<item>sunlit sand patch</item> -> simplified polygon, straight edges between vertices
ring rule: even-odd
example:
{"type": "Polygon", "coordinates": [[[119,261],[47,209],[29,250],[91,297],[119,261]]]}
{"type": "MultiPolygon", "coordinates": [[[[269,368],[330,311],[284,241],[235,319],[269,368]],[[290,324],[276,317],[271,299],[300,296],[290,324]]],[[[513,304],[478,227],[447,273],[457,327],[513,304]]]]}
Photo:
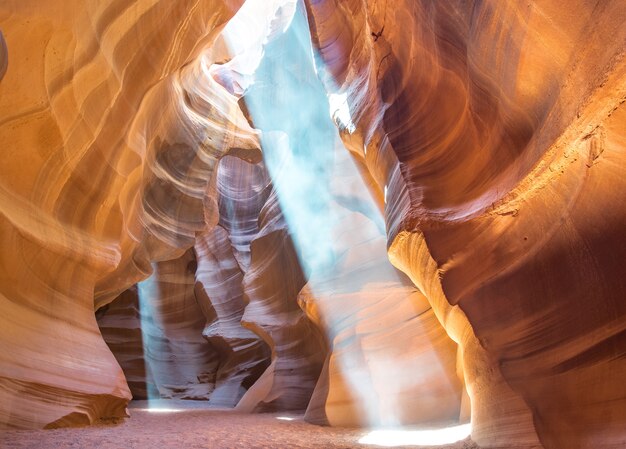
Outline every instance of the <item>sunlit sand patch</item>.
{"type": "Polygon", "coordinates": [[[449,444],[457,442],[466,438],[471,434],[471,423],[457,426],[439,429],[427,430],[385,429],[373,430],[359,440],[359,443],[380,446],[389,447],[413,445],[432,446],[449,444]]]}

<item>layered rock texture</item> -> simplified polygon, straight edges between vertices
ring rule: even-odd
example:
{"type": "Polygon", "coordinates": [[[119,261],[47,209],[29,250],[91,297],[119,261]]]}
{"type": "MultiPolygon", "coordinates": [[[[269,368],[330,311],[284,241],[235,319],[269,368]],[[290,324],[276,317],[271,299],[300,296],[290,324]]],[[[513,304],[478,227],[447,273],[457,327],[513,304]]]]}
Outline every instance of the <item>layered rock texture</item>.
{"type": "Polygon", "coordinates": [[[135,381],[135,389],[131,389],[134,399],[158,398],[207,400],[215,384],[215,374],[218,363],[218,354],[202,336],[206,320],[194,294],[196,261],[192,250],[188,250],[182,257],[168,261],[155,263],[152,276],[134,288],[122,294],[119,299],[99,310],[98,323],[105,340],[118,360],[127,378],[131,375],[135,381]],[[144,376],[142,386],[141,377],[142,371],[144,376]]]}
{"type": "Polygon", "coordinates": [[[373,426],[402,425],[439,426],[472,420],[472,438],[482,447],[619,448],[626,446],[626,278],[622,262],[626,257],[626,8],[624,1],[488,1],[335,0],[67,1],[14,0],[0,4],[0,366],[0,428],[34,428],[76,425],[125,415],[130,397],[193,399],[250,412],[304,410],[309,421],[323,424],[373,426]]]}
{"type": "Polygon", "coordinates": [[[326,422],[332,425],[370,427],[409,425],[417,423],[438,427],[468,419],[468,402],[464,395],[462,368],[457,365],[457,346],[444,331],[426,298],[407,277],[393,267],[387,258],[384,225],[381,213],[345,149],[340,145],[336,150],[333,172],[331,215],[334,221],[332,228],[334,259],[331,273],[314,273],[298,298],[302,307],[325,332],[329,339],[331,351],[326,362],[326,369],[317,385],[315,397],[307,411],[307,417],[314,422],[326,422]]]}
{"type": "Polygon", "coordinates": [[[125,416],[125,405],[131,397],[122,371],[101,337],[93,311],[152,273],[150,262],[178,258],[193,244],[195,233],[217,220],[215,201],[203,197],[218,157],[233,148],[243,151],[258,145],[234,98],[215,82],[206,70],[220,54],[209,50],[217,28],[226,22],[240,4],[221,2],[82,2],[46,3],[5,1],[0,8],[1,25],[10,67],[0,82],[1,114],[0,145],[4,150],[1,166],[0,276],[2,345],[0,369],[0,422],[13,428],[92,422],[100,417],[125,416]]]}
{"type": "Polygon", "coordinates": [[[133,287],[123,293],[111,303],[99,309],[96,313],[97,322],[103,338],[123,370],[129,388],[134,399],[148,399],[148,391],[155,391],[156,387],[150,373],[146,368],[146,363],[144,351],[144,337],[142,331],[142,317],[137,288],[133,287]]]}
{"type": "Polygon", "coordinates": [[[625,158],[623,108],[626,84],[624,55],[626,6],[621,2],[387,2],[320,2],[309,4],[313,33],[328,68],[328,86],[347,93],[358,132],[344,139],[357,157],[362,157],[378,185],[387,191],[386,220],[391,262],[407,273],[428,299],[444,328],[461,347],[466,381],[472,401],[473,438],[482,446],[541,443],[547,447],[619,447],[624,444],[625,397],[621,379],[624,373],[624,275],[618,262],[626,252],[623,168],[625,158]]]}

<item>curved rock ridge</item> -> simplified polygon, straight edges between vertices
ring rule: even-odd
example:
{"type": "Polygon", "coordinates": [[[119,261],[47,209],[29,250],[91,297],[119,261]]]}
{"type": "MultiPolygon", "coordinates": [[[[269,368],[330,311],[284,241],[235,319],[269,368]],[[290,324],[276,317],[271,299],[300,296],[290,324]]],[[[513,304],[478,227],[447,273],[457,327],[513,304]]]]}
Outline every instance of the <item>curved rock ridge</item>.
{"type": "Polygon", "coordinates": [[[153,380],[148,375],[144,358],[144,351],[142,331],[142,321],[137,286],[133,287],[125,291],[113,301],[100,309],[96,313],[97,323],[103,338],[122,369],[133,398],[143,400],[148,399],[148,391],[157,391],[153,380]]]}
{"type": "MultiPolygon", "coordinates": [[[[331,350],[307,413],[307,419],[337,425],[359,426],[436,425],[458,423],[461,419],[462,385],[457,368],[456,346],[441,328],[427,302],[401,273],[389,263],[386,252],[384,225],[380,211],[371,198],[358,170],[337,138],[337,132],[329,114],[329,104],[335,104],[319,81],[308,38],[309,31],[301,11],[296,11],[288,32],[271,40],[263,48],[264,56],[254,74],[254,82],[243,97],[253,123],[260,130],[265,159],[281,208],[280,221],[265,215],[271,233],[261,226],[261,235],[252,242],[252,261],[255,266],[255,248],[281,245],[275,239],[288,223],[294,248],[309,279],[305,292],[300,294],[300,304],[324,333],[324,340],[331,350]],[[311,125],[303,128],[294,116],[311,125]]],[[[245,274],[254,280],[243,320],[262,324],[259,332],[268,331],[278,350],[284,345],[282,335],[277,338],[275,329],[281,320],[299,323],[300,309],[282,309],[265,299],[274,294],[275,275],[262,271],[256,276],[245,274]]],[[[263,387],[264,376],[249,390],[242,403],[263,387]]],[[[283,289],[289,298],[303,286],[290,287],[287,280],[283,289]]],[[[284,267],[282,271],[289,281],[297,274],[284,267]]],[[[338,122],[345,114],[333,114],[338,122]]],[[[274,257],[265,264],[272,267],[274,257]]]]}
{"type": "Polygon", "coordinates": [[[234,407],[252,384],[258,379],[270,363],[270,350],[259,336],[242,326],[241,321],[244,311],[243,273],[237,263],[226,231],[219,224],[211,231],[198,237],[195,247],[198,260],[198,270],[196,274],[196,295],[204,310],[207,324],[201,334],[212,344],[219,356],[219,364],[216,376],[216,387],[210,398],[211,403],[222,406],[234,407]]]}
{"type": "Polygon", "coordinates": [[[555,0],[508,1],[302,0],[65,1],[7,0],[0,5],[0,371],[0,428],[33,428],[81,425],[125,415],[130,396],[199,399],[245,411],[305,410],[308,421],[351,426],[441,425],[472,420],[472,439],[482,447],[544,447],[548,449],[614,449],[626,446],[626,280],[621,263],[626,257],[626,6],[623,1],[555,0]],[[323,186],[328,196],[308,197],[309,219],[325,229],[306,235],[293,219],[295,197],[313,186],[323,186]],[[308,176],[286,190],[284,169],[291,161],[275,160],[285,155],[308,161],[308,176]],[[291,27],[304,7],[314,48],[291,27]],[[327,105],[344,145],[338,145],[327,105]],[[273,109],[275,124],[258,115],[273,109]],[[317,255],[325,266],[323,271],[308,257],[317,255]],[[314,247],[325,231],[325,248],[314,247]],[[294,41],[301,59],[291,59],[294,41]]]}
{"type": "Polygon", "coordinates": [[[269,365],[270,351],[261,338],[241,325],[244,307],[243,272],[249,268],[250,242],[258,232],[257,218],[271,188],[267,174],[261,165],[243,161],[237,157],[225,156],[218,164],[215,192],[220,212],[220,220],[218,225],[197,236],[194,248],[197,262],[194,292],[190,291],[190,273],[196,262],[189,253],[177,260],[155,264],[156,270],[150,278],[139,284],[139,291],[144,293],[142,307],[135,287],[106,307],[106,312],[99,310],[99,323],[105,339],[121,364],[135,398],[147,398],[146,381],[152,398],[206,399],[214,406],[234,407],[246,391],[269,365]],[[208,348],[195,352],[193,347],[204,348],[197,339],[203,335],[210,343],[212,357],[208,357],[208,348]],[[204,391],[191,396],[184,386],[185,382],[195,389],[203,387],[204,391]],[[155,386],[155,373],[161,378],[167,374],[167,385],[155,386]],[[196,355],[191,366],[185,366],[181,356],[196,355]],[[128,361],[128,350],[135,356],[128,361]],[[144,356],[149,368],[144,368],[144,356]],[[125,346],[118,344],[122,338],[125,346]]]}
{"type": "Polygon", "coordinates": [[[271,189],[268,176],[261,164],[246,162],[233,156],[225,156],[219,163],[216,186],[220,213],[220,223],[212,229],[198,236],[194,247],[198,262],[198,269],[196,273],[196,295],[205,312],[207,324],[203,332],[204,337],[212,343],[220,358],[215,390],[211,396],[211,403],[226,406],[235,406],[250,386],[254,383],[270,364],[271,351],[261,337],[245,327],[242,322],[245,306],[244,274],[250,269],[250,243],[258,232],[258,217],[271,189]]]}
{"type": "Polygon", "coordinates": [[[196,261],[191,248],[180,258],[153,264],[154,271],[151,277],[138,284],[138,299],[141,315],[141,328],[144,357],[149,378],[153,382],[156,392],[148,391],[148,398],[208,400],[215,385],[215,375],[218,363],[218,356],[214,347],[201,336],[206,321],[194,294],[195,284],[196,261]]]}
{"type": "Polygon", "coordinates": [[[220,160],[216,186],[219,208],[219,225],[228,232],[228,237],[233,250],[233,254],[238,264],[244,272],[250,268],[250,244],[259,231],[259,216],[270,195],[272,189],[271,180],[259,154],[257,159],[245,160],[240,158],[227,155],[220,160]]]}
{"type": "Polygon", "coordinates": [[[444,331],[424,295],[412,285],[405,275],[394,268],[388,260],[383,220],[378,206],[361,180],[359,169],[339,142],[335,151],[331,190],[332,200],[330,216],[333,220],[333,250],[335,258],[331,275],[314,272],[298,299],[304,310],[325,332],[330,343],[330,352],[326,363],[327,369],[316,387],[316,397],[307,410],[307,419],[342,426],[379,427],[408,425],[441,426],[465,422],[469,418],[468,402],[464,400],[462,367],[457,367],[457,346],[444,331]]]}
{"type": "Polygon", "coordinates": [[[2,245],[0,283],[2,351],[0,367],[0,422],[4,426],[24,428],[92,422],[101,417],[125,416],[125,405],[131,396],[121,370],[101,338],[94,315],[94,294],[96,308],[110,302],[120,293],[151,273],[150,261],[180,257],[194,242],[193,234],[218,219],[214,199],[204,197],[217,159],[232,149],[243,151],[258,147],[254,131],[248,125],[233,96],[212,78],[211,66],[224,55],[209,48],[217,32],[241,3],[236,1],[99,3],[95,2],[65,2],[61,4],[10,1],[0,5],[0,25],[12,58],[0,86],[0,146],[6,149],[0,168],[0,237],[2,245]]]}
{"type": "Polygon", "coordinates": [[[222,49],[222,36],[216,35],[211,46],[208,42],[198,56],[178,71],[163,79],[146,94],[130,130],[131,150],[145,157],[144,165],[136,169],[141,184],[126,184],[140,190],[133,190],[129,187],[122,191],[120,201],[128,204],[130,213],[124,218],[127,231],[128,253],[116,270],[102,279],[96,291],[96,304],[106,301],[111,293],[111,286],[119,285],[123,280],[127,282],[140,280],[151,273],[147,262],[172,259],[194,244],[197,234],[217,224],[219,213],[215,191],[216,166],[221,157],[231,152],[238,157],[249,159],[258,158],[258,133],[250,127],[238,104],[238,98],[218,82],[217,71],[226,71],[221,62],[229,57],[222,49]]]}
{"type": "Polygon", "coordinates": [[[306,282],[295,248],[280,208],[276,194],[273,190],[259,214],[259,232],[250,243],[251,258],[250,267],[243,278],[244,299],[247,303],[242,320],[244,326],[262,337],[272,350],[271,364],[238,404],[237,409],[241,411],[304,411],[309,403],[321,370],[326,352],[325,338],[321,331],[310,321],[299,306],[297,300],[298,294],[306,282]]]}
{"type": "Polygon", "coordinates": [[[626,97],[626,31],[623,26],[626,15],[624,2],[459,2],[361,1],[325,1],[307,2],[313,37],[325,64],[324,79],[330,92],[347,93],[355,134],[342,133],[345,144],[363,161],[387,200],[385,214],[391,262],[407,273],[426,297],[449,335],[459,344],[472,409],[473,439],[485,447],[541,445],[547,448],[613,448],[625,445],[623,373],[626,369],[624,329],[624,277],[615,263],[625,253],[623,176],[624,140],[623,104],[626,97]]]}
{"type": "Polygon", "coordinates": [[[324,338],[299,308],[296,297],[304,282],[303,275],[267,173],[262,165],[226,155],[218,164],[215,192],[220,212],[219,224],[196,237],[195,293],[190,292],[190,266],[195,262],[188,252],[183,258],[154,264],[154,274],[132,291],[128,291],[98,314],[105,339],[117,356],[128,379],[139,379],[140,394],[153,398],[204,399],[217,406],[226,406],[251,411],[302,410],[306,408],[320,371],[325,352],[324,338]],[[119,316],[122,307],[125,314],[131,313],[134,319],[122,321],[119,316]],[[202,336],[211,343],[209,350],[196,340],[202,336]],[[123,337],[132,347],[120,348],[119,341],[123,337]],[[136,355],[130,360],[125,352],[130,349],[136,355]],[[133,335],[127,333],[131,326],[137,326],[133,335]],[[137,364],[143,373],[137,373],[137,364]]]}

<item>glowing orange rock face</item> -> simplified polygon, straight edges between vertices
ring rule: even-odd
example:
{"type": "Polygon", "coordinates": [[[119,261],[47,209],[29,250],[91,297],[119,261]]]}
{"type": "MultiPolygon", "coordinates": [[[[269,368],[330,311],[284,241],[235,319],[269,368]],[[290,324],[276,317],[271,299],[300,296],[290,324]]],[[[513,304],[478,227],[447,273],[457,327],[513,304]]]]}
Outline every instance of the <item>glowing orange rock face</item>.
{"type": "MultiPolygon", "coordinates": [[[[101,307],[151,272],[150,261],[178,258],[193,244],[195,231],[205,229],[205,216],[215,219],[210,198],[205,205],[203,197],[217,158],[234,145],[241,151],[254,147],[254,134],[241,114],[229,112],[238,102],[214,84],[205,83],[202,90],[190,85],[201,79],[203,63],[210,66],[220,54],[201,52],[198,41],[211,42],[213,30],[231,16],[239,2],[207,1],[193,4],[66,2],[62,5],[36,2],[4,2],[0,7],[0,23],[10,62],[0,82],[0,147],[4,148],[0,170],[0,335],[0,425],[23,428],[88,423],[103,417],[124,417],[126,404],[131,397],[123,373],[103,341],[94,318],[94,306],[101,307]],[[221,92],[210,96],[214,103],[203,102],[207,89],[221,92]],[[239,123],[247,128],[233,137],[239,123]],[[213,109],[211,124],[204,118],[213,109]]],[[[2,46],[0,68],[7,57],[2,46]]]]}
{"type": "Polygon", "coordinates": [[[626,7],[620,2],[608,2],[598,8],[586,2],[407,2],[344,2],[340,7],[325,1],[312,3],[309,9],[316,40],[336,82],[352,101],[357,134],[344,139],[354,153],[363,158],[380,189],[388,190],[386,215],[391,260],[409,275],[428,298],[448,333],[461,345],[467,385],[472,401],[473,438],[480,444],[535,444],[537,436],[546,447],[614,447],[624,443],[624,344],[624,277],[618,263],[626,253],[624,182],[624,101],[626,90],[624,51],[626,7]]]}
{"type": "MultiPolygon", "coordinates": [[[[352,187],[339,171],[328,178],[335,184],[334,207],[346,222],[336,224],[338,260],[331,277],[306,279],[278,198],[260,158],[261,143],[240,98],[254,79],[242,60],[227,62],[233,55],[219,32],[243,2],[208,0],[198,2],[128,2],[123,5],[94,2],[13,2],[0,5],[0,288],[0,426],[26,428],[90,423],[100,418],[124,416],[131,388],[143,388],[139,354],[122,370],[102,339],[93,313],[161,266],[163,294],[153,298],[172,320],[163,329],[183,323],[196,334],[179,339],[190,347],[188,361],[203,359],[197,375],[209,373],[206,392],[181,374],[166,381],[222,405],[239,405],[241,410],[307,410],[307,419],[334,424],[426,424],[469,419],[469,395],[474,439],[483,447],[610,448],[624,446],[626,419],[626,278],[622,264],[626,256],[626,61],[626,8],[622,2],[554,1],[520,2],[305,1],[314,45],[325,65],[320,73],[329,94],[345,94],[351,120],[341,135],[368,187],[383,205],[386,230],[342,195],[352,187]],[[188,272],[192,246],[199,268],[188,272]],[[399,374],[394,380],[381,367],[393,365],[399,374]],[[389,266],[386,256],[412,283],[389,266]]],[[[103,334],[121,332],[115,317],[102,312],[103,334]]]]}

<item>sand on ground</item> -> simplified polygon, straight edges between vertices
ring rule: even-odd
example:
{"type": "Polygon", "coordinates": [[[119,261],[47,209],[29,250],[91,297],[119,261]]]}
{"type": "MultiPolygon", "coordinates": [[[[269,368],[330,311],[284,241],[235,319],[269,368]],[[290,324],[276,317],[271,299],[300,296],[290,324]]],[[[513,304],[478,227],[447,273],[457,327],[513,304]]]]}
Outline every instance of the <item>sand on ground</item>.
{"type": "MultiPolygon", "coordinates": [[[[149,409],[146,401],[133,401],[129,408],[130,417],[115,423],[101,423],[86,427],[45,430],[15,430],[0,432],[0,448],[65,449],[69,448],[134,449],[162,449],[173,448],[196,449],[273,448],[365,448],[375,449],[380,446],[359,444],[358,440],[367,434],[368,430],[322,427],[303,422],[302,416],[287,413],[243,414],[230,410],[206,408],[206,403],[195,403],[191,401],[170,401],[157,403],[157,410],[149,409]]],[[[471,440],[467,439],[456,443],[435,447],[439,449],[479,449],[471,440]]],[[[423,448],[430,446],[409,446],[423,448]]]]}

